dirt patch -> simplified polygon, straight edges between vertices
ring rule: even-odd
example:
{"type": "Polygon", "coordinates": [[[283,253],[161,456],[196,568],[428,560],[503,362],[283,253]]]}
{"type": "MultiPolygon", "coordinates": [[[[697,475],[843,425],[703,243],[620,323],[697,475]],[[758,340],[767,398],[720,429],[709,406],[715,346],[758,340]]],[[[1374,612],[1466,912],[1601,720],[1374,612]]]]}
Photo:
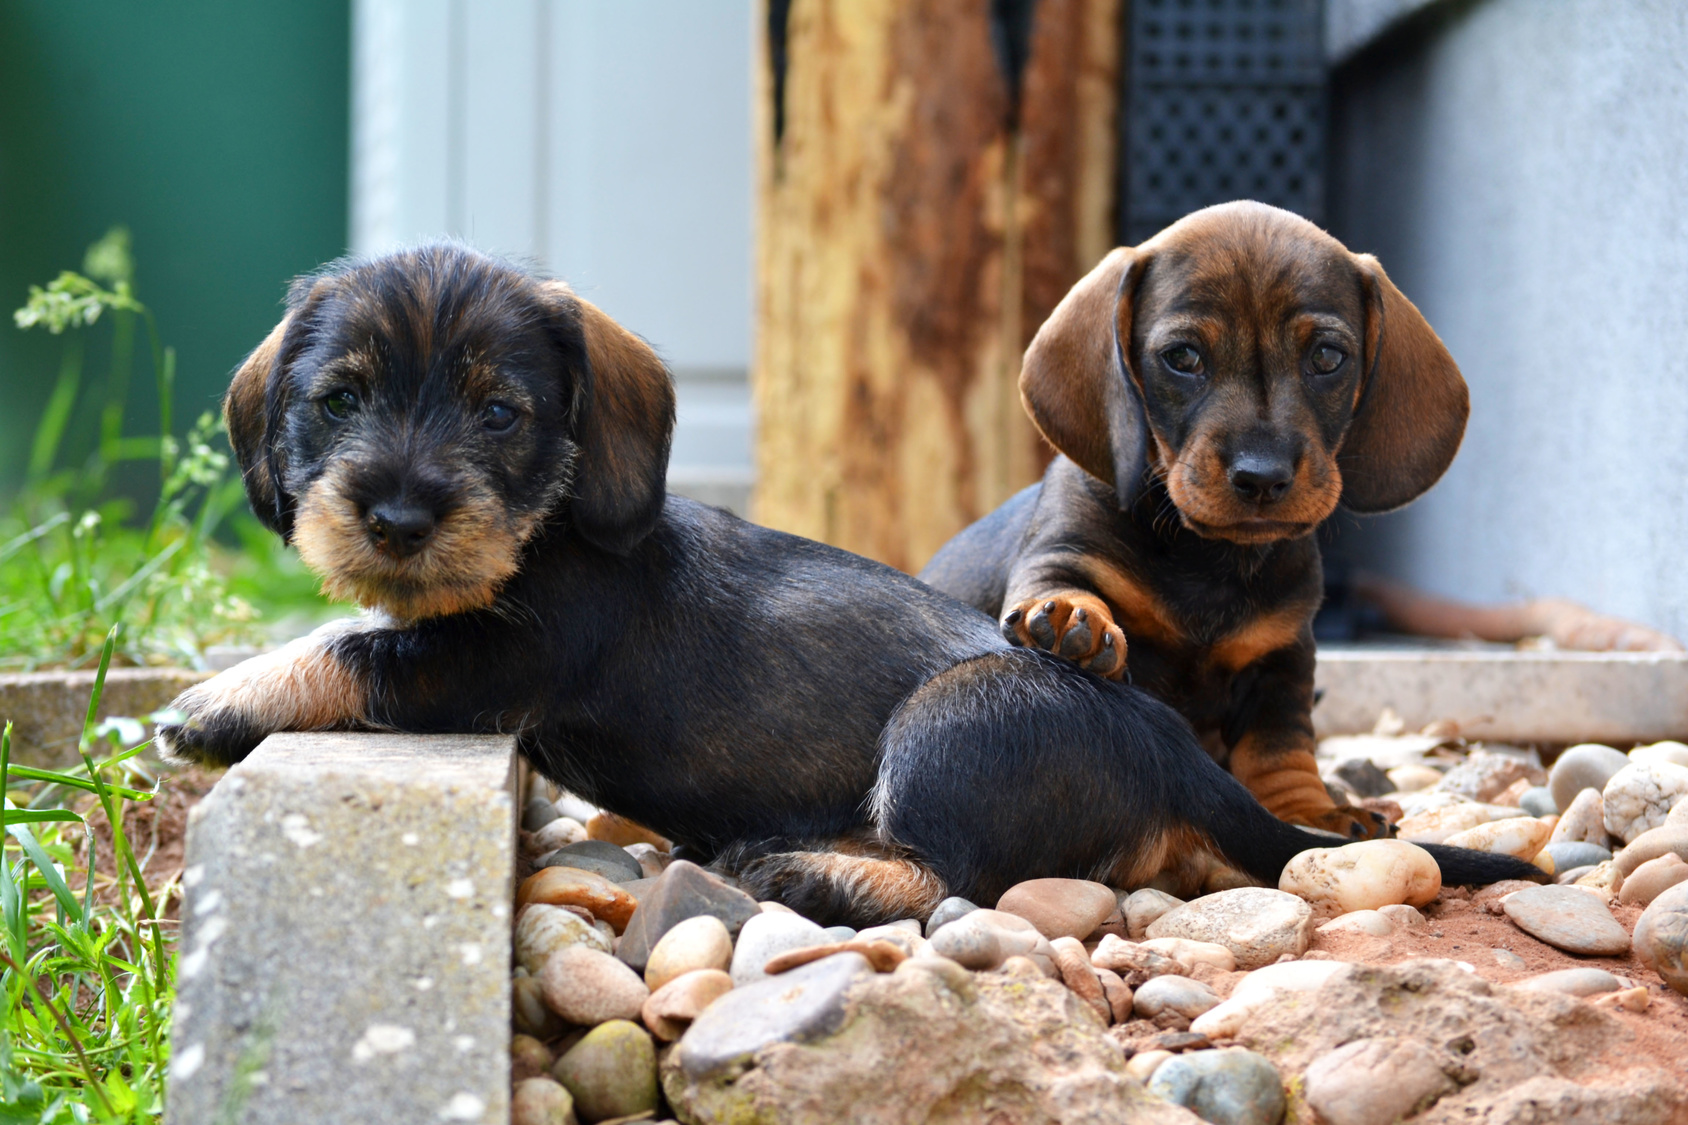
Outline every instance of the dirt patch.
{"type": "MultiPolygon", "coordinates": [[[[158,905],[164,917],[177,919],[181,901],[180,880],[185,854],[185,837],[189,813],[209,792],[223,774],[189,767],[162,776],[156,796],[149,801],[127,801],[122,820],[125,836],[137,859],[150,893],[163,899],[158,905]]],[[[110,823],[95,798],[91,794],[77,805],[95,835],[96,895],[104,901],[116,891],[116,859],[110,823]]],[[[78,848],[77,861],[86,868],[86,848],[78,848]]]]}
{"type": "MultiPolygon", "coordinates": [[[[1650,1002],[1646,1012],[1635,1013],[1608,1006],[1605,1010],[1633,1033],[1634,1039],[1615,1040],[1600,1064],[1614,1073],[1638,1066],[1654,1066],[1667,1071],[1680,1071],[1688,1054],[1688,999],[1665,986],[1632,952],[1620,957],[1579,956],[1565,953],[1526,934],[1504,916],[1490,913],[1463,889],[1448,888],[1423,912],[1428,924],[1398,931],[1386,939],[1351,933],[1317,934],[1311,949],[1339,960],[1377,965],[1390,965],[1415,958],[1432,957],[1467,962],[1485,979],[1495,984],[1508,984],[1552,970],[1595,967],[1648,988],[1650,1002]],[[1499,949],[1522,960],[1522,966],[1494,954],[1499,949]]],[[[1632,933],[1643,908],[1611,903],[1613,916],[1632,933]]]]}

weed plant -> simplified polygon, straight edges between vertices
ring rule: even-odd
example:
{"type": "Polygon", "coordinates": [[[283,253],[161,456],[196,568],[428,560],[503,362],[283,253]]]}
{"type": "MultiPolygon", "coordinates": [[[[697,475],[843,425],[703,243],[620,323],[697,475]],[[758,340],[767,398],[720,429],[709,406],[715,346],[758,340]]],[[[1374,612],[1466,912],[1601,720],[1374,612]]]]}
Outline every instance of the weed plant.
{"type": "Polygon", "coordinates": [[[27,303],[13,315],[18,326],[67,336],[62,363],[30,449],[25,484],[0,514],[0,671],[85,667],[97,656],[111,623],[125,623],[113,660],[123,665],[173,664],[204,668],[206,649],[217,644],[250,645],[266,639],[260,620],[287,616],[322,617],[323,608],[304,569],[245,513],[239,476],[231,472],[219,418],[202,413],[181,441],[172,436],[176,353],[162,343],[153,314],[133,293],[134,268],[127,231],[118,226],[88,249],[81,273],[66,271],[45,287],[31,286],[27,303]],[[138,327],[150,361],[160,417],[156,436],[125,436],[125,423],[138,327]],[[158,498],[149,517],[134,520],[134,502],[118,493],[119,476],[146,462],[156,462],[158,498]],[[103,320],[111,322],[110,365],[104,379],[91,385],[85,374],[85,332],[103,320]],[[223,547],[214,536],[229,520],[244,549],[238,553],[223,547]]]}
{"type": "Polygon", "coordinates": [[[125,804],[154,796],[136,785],[152,782],[135,758],[145,747],[137,725],[125,719],[95,725],[105,677],[119,643],[116,625],[105,639],[79,745],[83,766],[71,771],[38,770],[11,764],[11,723],[0,729],[0,844],[0,1125],[58,1125],[63,1122],[157,1122],[163,1113],[174,968],[170,925],[161,908],[174,887],[148,884],[145,860],[137,857],[123,829],[125,804]],[[96,808],[108,823],[115,856],[114,876],[97,877],[98,838],[87,820],[96,808]]]}

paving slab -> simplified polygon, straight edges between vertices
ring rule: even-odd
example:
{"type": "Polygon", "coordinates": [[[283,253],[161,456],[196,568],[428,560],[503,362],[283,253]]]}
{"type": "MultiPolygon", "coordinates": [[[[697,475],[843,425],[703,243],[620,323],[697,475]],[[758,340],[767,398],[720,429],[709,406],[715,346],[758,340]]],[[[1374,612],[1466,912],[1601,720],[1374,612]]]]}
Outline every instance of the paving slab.
{"type": "MultiPolygon", "coordinates": [[[[14,722],[12,761],[44,769],[66,769],[80,764],[77,747],[96,673],[88,670],[0,674],[0,724],[9,719],[14,722]]],[[[141,717],[165,707],[182,691],[214,674],[178,668],[115,668],[109,670],[98,715],[102,719],[114,716],[141,717]]]]}
{"type": "Polygon", "coordinates": [[[506,736],[286,734],[273,736],[225,775],[190,817],[184,875],[185,896],[166,1121],[170,1125],[413,1122],[508,1122],[512,888],[516,827],[514,738],[506,736]]]}
{"type": "Polygon", "coordinates": [[[1439,720],[1454,720],[1463,736],[1501,742],[1600,742],[1620,746],[1688,735],[1688,653],[1529,652],[1502,648],[1465,649],[1352,647],[1327,646],[1319,649],[1315,685],[1322,695],[1312,714],[1318,736],[1370,732],[1384,707],[1394,708],[1410,731],[1439,720]]]}

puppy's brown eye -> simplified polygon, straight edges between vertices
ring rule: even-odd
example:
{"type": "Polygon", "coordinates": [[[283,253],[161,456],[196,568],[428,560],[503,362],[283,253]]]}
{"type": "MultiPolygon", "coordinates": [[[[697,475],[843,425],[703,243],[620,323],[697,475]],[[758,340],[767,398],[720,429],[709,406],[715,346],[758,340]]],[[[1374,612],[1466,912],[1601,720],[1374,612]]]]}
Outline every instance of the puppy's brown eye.
{"type": "Polygon", "coordinates": [[[339,390],[330,393],[321,400],[325,412],[333,419],[339,421],[347,420],[358,408],[359,400],[353,392],[346,390],[339,390]]]}
{"type": "Polygon", "coordinates": [[[1346,358],[1345,353],[1334,347],[1327,345],[1321,345],[1313,350],[1309,359],[1310,367],[1314,373],[1322,375],[1332,374],[1341,367],[1346,358]]]}
{"type": "Polygon", "coordinates": [[[503,403],[494,402],[487,405],[482,412],[483,427],[494,432],[503,432],[513,427],[518,418],[518,412],[512,407],[503,403]]]}
{"type": "Polygon", "coordinates": [[[1188,345],[1176,345],[1161,353],[1161,357],[1168,367],[1181,374],[1190,375],[1200,375],[1205,371],[1201,354],[1194,348],[1188,345]]]}

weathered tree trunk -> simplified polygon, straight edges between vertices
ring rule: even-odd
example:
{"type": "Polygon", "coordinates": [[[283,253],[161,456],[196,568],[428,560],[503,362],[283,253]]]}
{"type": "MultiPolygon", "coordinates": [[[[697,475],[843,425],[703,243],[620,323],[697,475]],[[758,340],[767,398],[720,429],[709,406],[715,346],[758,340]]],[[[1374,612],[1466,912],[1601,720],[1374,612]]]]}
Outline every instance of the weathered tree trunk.
{"type": "Polygon", "coordinates": [[[756,122],[759,172],[758,335],[753,383],[759,427],[754,515],[760,522],[830,542],[913,571],[957,531],[1036,478],[1048,455],[1018,402],[1017,379],[1023,347],[1062,295],[1112,244],[1120,0],[1037,0],[1017,80],[1012,36],[993,47],[990,0],[791,0],[784,19],[764,20],[756,122]]]}

